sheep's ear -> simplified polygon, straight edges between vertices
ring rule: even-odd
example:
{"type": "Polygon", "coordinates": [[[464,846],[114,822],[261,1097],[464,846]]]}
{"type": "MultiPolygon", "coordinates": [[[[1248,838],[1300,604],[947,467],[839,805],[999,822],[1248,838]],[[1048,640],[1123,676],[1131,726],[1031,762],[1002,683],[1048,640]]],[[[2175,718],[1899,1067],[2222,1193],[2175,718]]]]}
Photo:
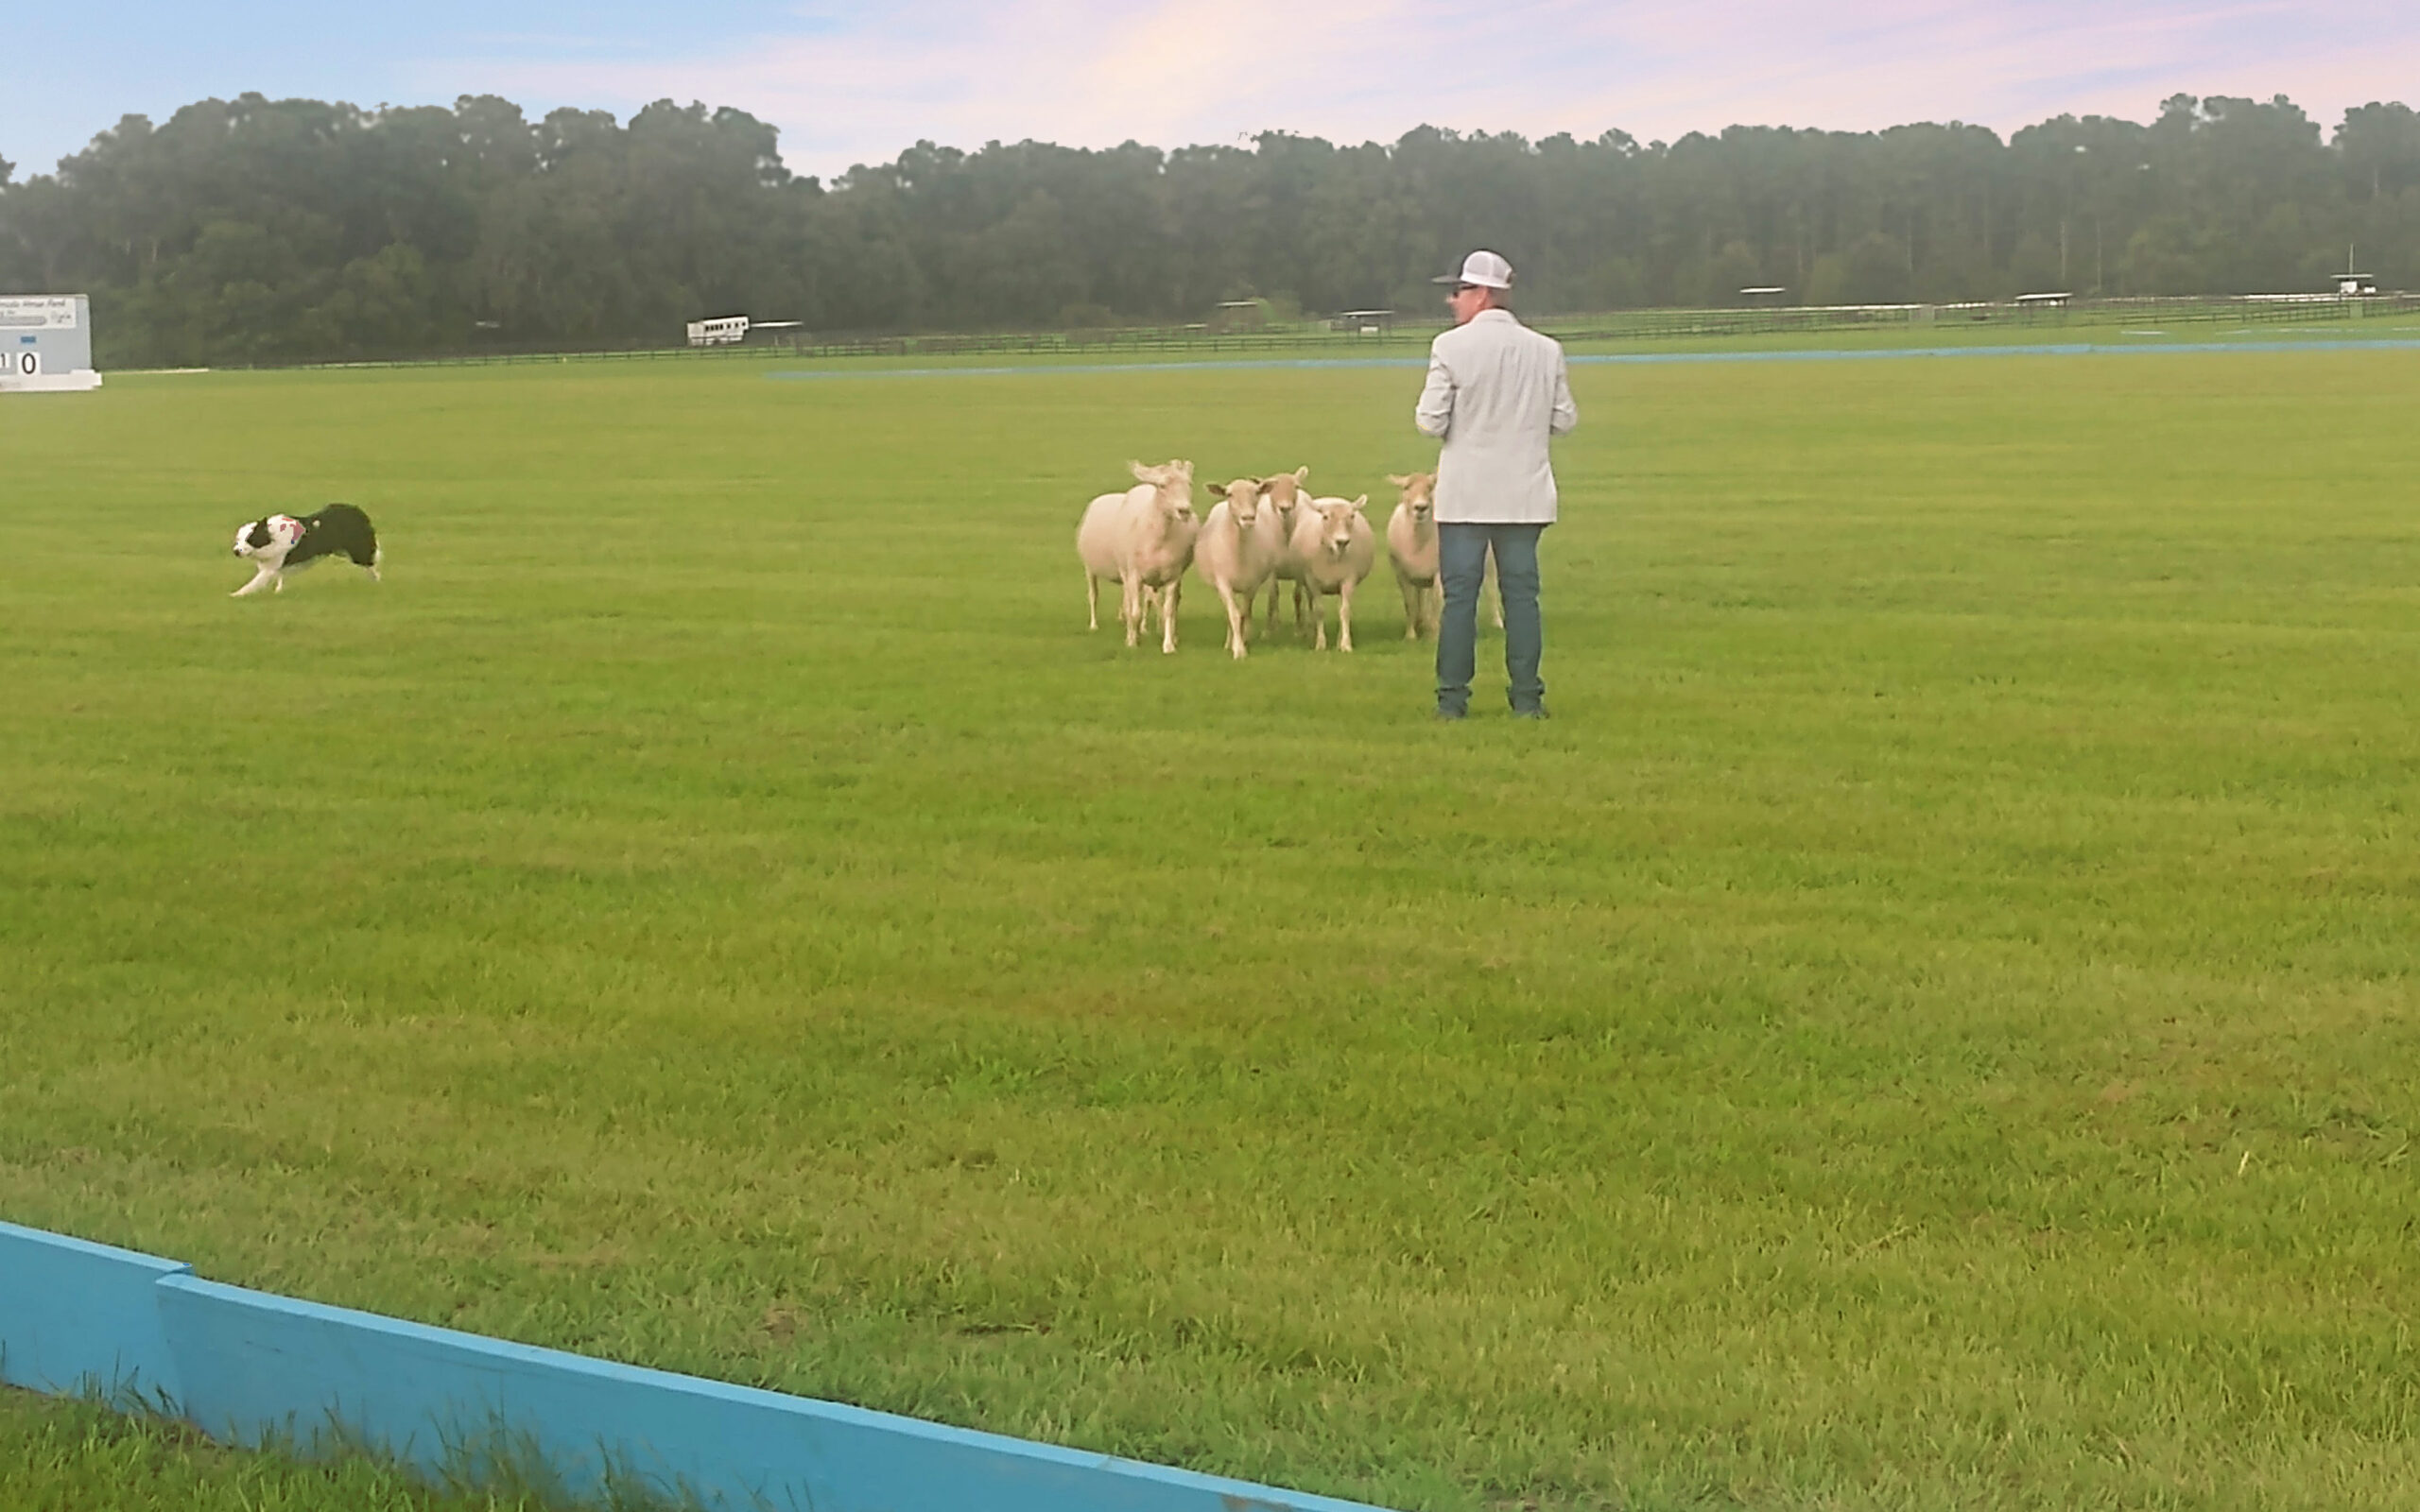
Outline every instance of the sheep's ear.
{"type": "Polygon", "coordinates": [[[1292,475],[1297,483],[1301,484],[1306,479],[1309,469],[1307,465],[1304,465],[1294,470],[1292,475]]]}
{"type": "Polygon", "coordinates": [[[1406,475],[1390,474],[1386,476],[1386,481],[1399,488],[1408,488],[1418,474],[1406,475]]]}
{"type": "Polygon", "coordinates": [[[1153,481],[1159,470],[1142,463],[1138,460],[1130,460],[1128,465],[1132,473],[1136,479],[1147,482],[1153,481]]]}
{"type": "Polygon", "coordinates": [[[1369,494],[1365,493],[1352,501],[1352,507],[1357,511],[1365,507],[1368,503],[1369,494]]]}

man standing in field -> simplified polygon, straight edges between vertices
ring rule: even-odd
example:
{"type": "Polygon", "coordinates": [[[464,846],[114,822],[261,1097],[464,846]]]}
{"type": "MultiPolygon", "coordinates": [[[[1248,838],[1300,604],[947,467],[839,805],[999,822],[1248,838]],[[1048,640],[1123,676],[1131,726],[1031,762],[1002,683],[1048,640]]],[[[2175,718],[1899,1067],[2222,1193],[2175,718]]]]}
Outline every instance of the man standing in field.
{"type": "Polygon", "coordinates": [[[1476,655],[1478,599],[1487,557],[1494,552],[1502,599],[1509,699],[1515,717],[1545,718],[1538,546],[1544,528],[1557,519],[1558,494],[1548,456],[1548,438],[1569,433],[1578,421],[1560,343],[1519,323],[1507,306],[1513,273],[1504,257],[1481,249],[1468,255],[1459,274],[1441,277],[1456,326],[1436,338],[1415,419],[1419,431],[1443,441],[1434,497],[1444,602],[1437,646],[1437,718],[1461,720],[1467,713],[1476,655]]]}

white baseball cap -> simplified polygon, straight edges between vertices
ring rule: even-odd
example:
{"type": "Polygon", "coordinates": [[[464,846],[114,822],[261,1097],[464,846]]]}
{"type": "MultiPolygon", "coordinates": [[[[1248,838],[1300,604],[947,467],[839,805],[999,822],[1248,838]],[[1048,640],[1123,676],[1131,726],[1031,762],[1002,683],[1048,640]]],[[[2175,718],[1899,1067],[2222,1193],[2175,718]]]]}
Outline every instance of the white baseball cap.
{"type": "Polygon", "coordinates": [[[1510,289],[1513,276],[1510,264],[1499,254],[1483,249],[1471,252],[1464,261],[1459,273],[1436,277],[1432,282],[1443,284],[1470,284],[1497,289],[1510,289]]]}

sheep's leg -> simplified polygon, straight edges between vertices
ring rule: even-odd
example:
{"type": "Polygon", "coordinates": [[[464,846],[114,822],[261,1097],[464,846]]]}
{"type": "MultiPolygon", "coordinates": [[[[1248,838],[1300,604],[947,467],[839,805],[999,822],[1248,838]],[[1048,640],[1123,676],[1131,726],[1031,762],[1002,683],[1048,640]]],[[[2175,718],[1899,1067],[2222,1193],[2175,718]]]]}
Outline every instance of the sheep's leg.
{"type": "Polygon", "coordinates": [[[1432,580],[1424,594],[1427,628],[1432,635],[1440,634],[1442,624],[1443,582],[1441,570],[1440,576],[1432,580]]]}
{"type": "Polygon", "coordinates": [[[1234,659],[1241,660],[1246,656],[1245,629],[1250,614],[1250,599],[1248,594],[1239,610],[1236,595],[1228,582],[1223,579],[1215,579],[1214,586],[1220,595],[1226,611],[1228,623],[1227,647],[1234,659]]]}
{"type": "Polygon", "coordinates": [[[1426,589],[1407,578],[1397,577],[1398,584],[1404,603],[1406,627],[1404,639],[1416,641],[1420,637],[1426,589]]]}
{"type": "Polygon", "coordinates": [[[1328,647],[1325,628],[1324,595],[1314,593],[1310,601],[1312,621],[1315,627],[1314,650],[1324,650],[1328,647]]]}
{"type": "Polygon", "coordinates": [[[1085,575],[1088,618],[1088,631],[1098,631],[1098,576],[1087,567],[1085,575]]]}
{"type": "Polygon", "coordinates": [[[1349,576],[1340,587],[1340,649],[1349,654],[1353,649],[1351,630],[1351,615],[1353,596],[1356,585],[1349,576]]]}
{"type": "Polygon", "coordinates": [[[1143,610],[1142,588],[1136,576],[1130,571],[1121,573],[1121,618],[1125,632],[1126,644],[1131,648],[1138,644],[1143,610]]]}
{"type": "Polygon", "coordinates": [[[1173,654],[1177,648],[1177,612],[1181,596],[1182,576],[1162,588],[1160,599],[1164,654],[1173,654]]]}
{"type": "Polygon", "coordinates": [[[1294,602],[1297,636],[1311,628],[1307,621],[1312,618],[1320,618],[1323,624],[1323,611],[1318,602],[1320,596],[1305,581],[1297,580],[1294,587],[1294,602]]]}

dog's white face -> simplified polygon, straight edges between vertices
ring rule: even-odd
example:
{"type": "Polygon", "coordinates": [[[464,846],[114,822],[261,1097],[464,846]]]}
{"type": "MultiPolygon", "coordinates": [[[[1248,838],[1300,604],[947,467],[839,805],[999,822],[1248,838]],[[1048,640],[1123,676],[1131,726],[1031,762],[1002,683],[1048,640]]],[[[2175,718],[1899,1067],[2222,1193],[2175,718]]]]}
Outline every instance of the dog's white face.
{"type": "Polygon", "coordinates": [[[251,558],[263,565],[275,566],[298,542],[302,532],[300,523],[288,516],[274,515],[241,526],[235,536],[233,547],[234,555],[251,558]]]}

